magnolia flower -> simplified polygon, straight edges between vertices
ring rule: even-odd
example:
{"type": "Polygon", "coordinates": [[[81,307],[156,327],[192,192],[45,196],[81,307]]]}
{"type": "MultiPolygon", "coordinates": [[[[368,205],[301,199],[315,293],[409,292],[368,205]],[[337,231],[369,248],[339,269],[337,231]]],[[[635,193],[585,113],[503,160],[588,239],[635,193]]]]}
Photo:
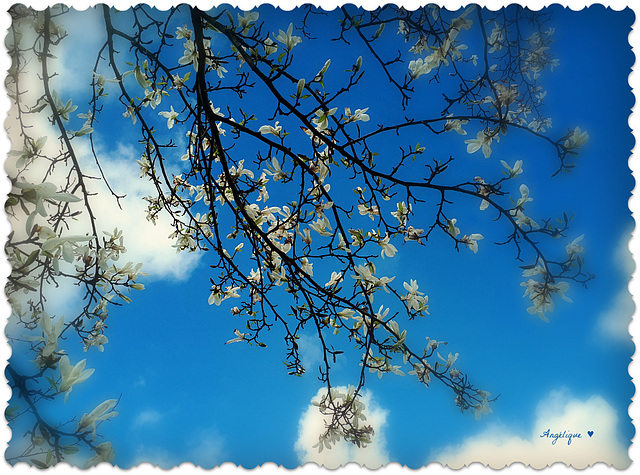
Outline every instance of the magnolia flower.
{"type": "Polygon", "coordinates": [[[37,156],[44,146],[47,140],[47,136],[39,138],[35,141],[27,136],[25,145],[22,150],[13,150],[9,151],[9,156],[17,156],[19,157],[16,162],[16,168],[22,168],[26,164],[31,163],[36,156],[37,156]]]}
{"type": "Polygon", "coordinates": [[[145,97],[142,103],[143,107],[151,106],[152,109],[154,109],[161,103],[163,95],[167,93],[160,90],[155,89],[151,90],[145,90],[145,97]]]}
{"type": "Polygon", "coordinates": [[[325,287],[330,287],[338,284],[343,280],[343,276],[341,272],[337,272],[333,271],[330,280],[325,285],[325,287]]]}
{"type": "Polygon", "coordinates": [[[324,75],[328,69],[331,63],[331,59],[328,59],[325,63],[321,69],[314,78],[313,81],[322,83],[324,75]]]}
{"type": "Polygon", "coordinates": [[[313,264],[305,257],[301,259],[301,264],[300,266],[301,270],[310,276],[313,276],[313,264]]]}
{"type": "Polygon", "coordinates": [[[242,34],[245,34],[252,25],[258,20],[259,16],[259,12],[246,12],[241,16],[239,13],[237,16],[238,20],[238,24],[242,29],[242,34]]]}
{"type": "Polygon", "coordinates": [[[93,133],[94,129],[88,124],[85,123],[80,130],[76,131],[68,131],[69,134],[72,135],[76,137],[80,137],[89,134],[93,133]]]}
{"type": "Polygon", "coordinates": [[[530,226],[535,229],[539,229],[540,227],[532,218],[525,216],[523,212],[519,209],[517,209],[514,214],[513,210],[509,213],[516,218],[516,224],[520,227],[526,226],[530,226]]]}
{"type": "Polygon", "coordinates": [[[245,341],[247,336],[250,334],[246,333],[241,333],[238,329],[234,329],[234,333],[236,336],[236,338],[231,339],[224,343],[227,344],[238,342],[245,341]]]}
{"type": "Polygon", "coordinates": [[[51,317],[43,313],[40,318],[40,324],[42,328],[45,341],[45,346],[42,351],[42,356],[45,357],[50,355],[57,349],[58,343],[58,339],[64,327],[64,316],[60,317],[54,328],[51,317]]]}
{"type": "Polygon", "coordinates": [[[302,78],[298,81],[296,89],[296,97],[299,98],[300,98],[303,92],[305,84],[305,80],[306,79],[302,78]]]}
{"type": "Polygon", "coordinates": [[[291,51],[291,49],[303,40],[300,37],[292,35],[293,31],[293,25],[291,22],[286,33],[279,29],[279,35],[274,36],[276,40],[284,44],[287,50],[291,51]]]}
{"type": "Polygon", "coordinates": [[[529,277],[537,275],[540,275],[545,276],[547,273],[546,268],[538,264],[536,266],[530,267],[525,268],[522,274],[524,278],[525,277],[529,277]]]}
{"type": "MultiPolygon", "coordinates": [[[[409,50],[411,52],[415,54],[421,54],[424,50],[429,48],[429,47],[426,36],[420,35],[420,36],[417,41],[409,50]]],[[[408,39],[409,38],[405,38],[405,43],[408,39]]]]}
{"type": "MultiPolygon", "coordinates": [[[[401,346],[405,342],[406,338],[407,331],[405,330],[400,331],[399,325],[397,321],[392,320],[388,323],[389,329],[386,330],[396,338],[396,342],[393,344],[393,348],[397,348],[401,346]]],[[[390,309],[386,309],[385,313],[383,315],[380,319],[385,318],[389,310],[390,309]]],[[[382,305],[379,309],[382,310],[382,305]]],[[[376,317],[378,317],[379,311],[376,317]]]]}
{"type": "Polygon", "coordinates": [[[508,165],[504,160],[501,160],[501,164],[508,170],[505,172],[509,177],[510,178],[514,178],[518,176],[519,174],[523,172],[522,167],[522,160],[517,160],[514,165],[513,168],[508,165]]]}
{"type": "Polygon", "coordinates": [[[435,340],[433,340],[428,337],[426,337],[427,343],[427,348],[432,351],[437,349],[439,345],[443,344],[445,345],[448,343],[444,342],[439,342],[435,340]]]}
{"type": "MultiPolygon", "coordinates": [[[[147,78],[145,73],[139,65],[134,66],[134,70],[126,72],[123,76],[130,75],[128,74],[133,74],[140,86],[145,89],[151,85],[151,82],[147,78]]],[[[146,66],[146,61],[142,63],[146,66]]]]}
{"type": "Polygon", "coordinates": [[[379,240],[378,243],[382,248],[381,255],[382,258],[385,258],[385,256],[392,257],[396,254],[397,250],[394,245],[390,243],[390,238],[386,233],[384,238],[379,240]]]}
{"type": "Polygon", "coordinates": [[[552,127],[552,122],[551,118],[544,118],[540,119],[536,118],[529,123],[528,126],[530,128],[535,132],[546,132],[547,129],[552,127]]]}
{"type": "Polygon", "coordinates": [[[483,239],[483,236],[480,234],[474,234],[470,235],[466,235],[459,241],[466,245],[471,250],[476,254],[478,250],[478,246],[477,241],[483,239]]]}
{"type": "Polygon", "coordinates": [[[258,131],[263,135],[270,134],[274,135],[279,137],[283,126],[279,126],[279,121],[275,121],[275,126],[265,125],[261,126],[258,131]]]}
{"type": "Polygon", "coordinates": [[[50,200],[68,202],[76,202],[81,201],[81,198],[69,193],[59,192],[56,191],[57,187],[53,183],[46,182],[39,184],[33,184],[26,182],[17,182],[14,186],[23,190],[22,193],[22,197],[26,200],[36,205],[35,211],[42,216],[46,218],[47,214],[44,205],[44,200],[50,200]]]}
{"type": "Polygon", "coordinates": [[[176,32],[176,39],[181,39],[183,38],[188,40],[191,39],[192,34],[193,32],[188,28],[186,24],[182,27],[177,27],[176,32]]]}
{"type": "Polygon", "coordinates": [[[142,156],[140,160],[136,160],[140,167],[140,172],[139,177],[142,178],[148,174],[150,172],[151,168],[151,163],[147,158],[146,156],[142,156]]]}
{"type": "MultiPolygon", "coordinates": [[[[408,35],[409,33],[409,29],[407,28],[406,24],[403,20],[399,20],[397,34],[408,35]]],[[[405,39],[405,42],[409,40],[405,39]]]]}
{"type": "Polygon", "coordinates": [[[493,53],[493,52],[501,50],[503,46],[504,38],[504,31],[502,27],[495,21],[495,27],[492,31],[491,36],[487,39],[487,43],[491,46],[489,53],[493,53]]]}
{"type": "Polygon", "coordinates": [[[407,373],[410,375],[414,375],[422,382],[427,385],[430,383],[430,378],[429,373],[431,372],[431,368],[420,363],[413,363],[413,369],[407,373]]]}
{"type": "Polygon", "coordinates": [[[102,462],[111,462],[115,458],[115,454],[111,442],[105,442],[95,447],[96,455],[87,461],[84,466],[84,469],[86,469],[96,465],[102,462]]]}
{"type": "Polygon", "coordinates": [[[347,319],[349,318],[353,318],[355,314],[354,310],[347,308],[348,309],[343,309],[338,312],[337,315],[339,317],[347,319]]]}
{"type": "Polygon", "coordinates": [[[309,228],[304,228],[301,234],[298,230],[298,233],[301,237],[303,242],[307,245],[309,245],[312,243],[312,239],[309,228]]]}
{"type": "Polygon", "coordinates": [[[425,296],[423,292],[418,291],[418,285],[415,279],[411,279],[410,283],[404,282],[403,286],[408,292],[406,296],[401,297],[401,299],[407,302],[407,305],[410,311],[414,310],[418,312],[424,312],[428,313],[428,307],[427,303],[429,298],[425,296]]]}
{"type": "Polygon", "coordinates": [[[499,141],[499,137],[497,136],[488,135],[485,131],[479,131],[476,139],[465,140],[465,143],[467,143],[467,151],[470,155],[481,149],[485,158],[489,158],[492,152],[492,151],[490,146],[494,138],[499,141]]]}
{"type": "Polygon", "coordinates": [[[459,134],[462,135],[466,135],[467,133],[463,128],[462,130],[462,126],[467,124],[470,121],[466,120],[452,120],[448,119],[444,126],[444,131],[455,131],[459,134]]]}
{"type": "Polygon", "coordinates": [[[322,236],[332,236],[333,234],[331,230],[330,222],[327,217],[323,215],[322,217],[317,220],[313,223],[309,225],[310,228],[318,233],[322,236]]]}
{"type": "Polygon", "coordinates": [[[105,85],[107,82],[111,83],[115,83],[119,82],[119,80],[114,78],[115,79],[107,79],[105,75],[99,74],[97,74],[94,70],[93,74],[94,80],[97,87],[99,93],[103,90],[105,85]]]}
{"type": "Polygon", "coordinates": [[[33,229],[35,217],[38,214],[44,217],[48,216],[43,201],[79,202],[80,198],[72,194],[61,192],[56,192],[56,186],[47,182],[36,185],[25,182],[18,182],[13,186],[23,189],[22,198],[29,202],[35,204],[35,210],[30,213],[26,221],[26,231],[30,236],[33,229]]]}
{"type": "Polygon", "coordinates": [[[569,289],[569,283],[565,281],[560,282],[556,284],[546,283],[541,283],[530,279],[526,282],[520,284],[526,288],[524,296],[528,295],[533,305],[526,310],[531,314],[537,314],[543,321],[548,321],[544,312],[551,312],[554,308],[554,303],[552,299],[552,294],[557,293],[564,300],[568,302],[572,302],[572,300],[564,295],[569,289]]]}
{"type": "Polygon", "coordinates": [[[499,105],[503,106],[507,106],[513,103],[519,94],[517,90],[517,86],[513,86],[508,88],[504,85],[497,83],[495,87],[498,94],[499,105]]]}
{"type": "Polygon", "coordinates": [[[391,213],[392,216],[396,218],[401,226],[405,226],[408,216],[411,211],[411,205],[407,206],[404,201],[397,203],[397,210],[391,213]]]}
{"type": "MultiPolygon", "coordinates": [[[[86,352],[92,346],[96,346],[100,352],[104,352],[104,344],[108,343],[108,338],[104,334],[100,334],[94,335],[92,332],[92,339],[86,339],[83,341],[84,345],[84,351],[86,352]]],[[[138,290],[144,289],[143,284],[133,284],[131,287],[135,288],[139,286],[138,290]]]]}
{"type": "Polygon", "coordinates": [[[566,247],[566,251],[570,259],[572,259],[574,255],[580,253],[584,252],[584,248],[580,245],[578,244],[584,237],[584,235],[581,235],[573,241],[568,245],[566,247]]]}
{"type": "Polygon", "coordinates": [[[434,65],[430,61],[425,61],[421,58],[410,61],[408,67],[410,71],[412,79],[416,79],[423,74],[428,74],[432,70],[434,65]]]}
{"type": "MultiPolygon", "coordinates": [[[[185,50],[183,55],[178,61],[179,64],[184,65],[193,64],[194,69],[198,72],[198,58],[199,54],[196,50],[196,44],[191,40],[187,40],[184,46],[185,50]]],[[[205,56],[208,56],[210,44],[210,40],[203,39],[203,46],[205,50],[205,56]]]]}
{"type": "Polygon", "coordinates": [[[97,423],[108,418],[117,416],[118,412],[111,411],[117,403],[117,399],[109,399],[97,406],[91,413],[87,414],[85,413],[80,420],[75,431],[77,433],[84,432],[91,428],[92,432],[92,438],[95,442],[96,436],[97,423]]]}
{"type": "Polygon", "coordinates": [[[318,130],[322,131],[327,129],[329,124],[328,119],[332,115],[337,111],[337,106],[327,111],[320,109],[316,110],[314,114],[318,117],[312,119],[318,130]]]}
{"type": "Polygon", "coordinates": [[[423,294],[418,291],[418,285],[416,280],[412,279],[411,278],[410,283],[405,282],[403,283],[403,287],[411,294],[423,294]]]}
{"type": "Polygon", "coordinates": [[[79,242],[88,241],[94,239],[96,236],[69,236],[65,237],[51,237],[44,242],[41,247],[41,251],[50,255],[56,259],[53,264],[57,272],[57,260],[61,255],[64,260],[69,263],[72,263],[75,256],[76,251],[79,242]]]}
{"type": "Polygon", "coordinates": [[[438,353],[438,357],[443,361],[445,361],[447,369],[448,368],[449,368],[455,363],[459,356],[459,353],[454,354],[450,353],[449,354],[446,360],[438,353]]]}
{"type": "Polygon", "coordinates": [[[572,132],[570,136],[566,139],[564,145],[568,148],[578,148],[585,144],[589,139],[589,134],[585,131],[581,131],[580,127],[576,127],[572,132]]]}
{"type": "Polygon", "coordinates": [[[287,175],[282,169],[276,156],[272,157],[272,161],[271,165],[267,164],[268,171],[265,171],[266,174],[273,176],[274,181],[278,181],[283,179],[287,177],[287,175]]]}
{"type": "Polygon", "coordinates": [[[65,392],[66,393],[64,401],[66,402],[74,385],[86,381],[93,373],[95,369],[84,369],[86,364],[86,359],[82,360],[73,367],[71,366],[68,355],[61,356],[59,363],[59,369],[62,381],[60,382],[59,393],[65,392]]]}
{"type": "MultiPolygon", "coordinates": [[[[491,413],[492,411],[488,404],[488,401],[485,396],[481,404],[476,404],[473,408],[473,412],[474,410],[476,420],[480,420],[482,416],[483,415],[491,413]]],[[[477,392],[480,393],[480,391],[477,392]]]]}
{"type": "Polygon", "coordinates": [[[369,121],[370,119],[369,115],[367,114],[368,108],[362,109],[356,109],[352,115],[351,113],[351,109],[347,107],[345,110],[345,114],[347,117],[346,123],[352,122],[359,121],[359,120],[365,122],[369,121]]]}
{"type": "Polygon", "coordinates": [[[224,73],[225,73],[229,72],[223,67],[221,62],[219,61],[215,61],[212,65],[213,70],[215,70],[218,75],[219,78],[224,78],[224,73]]]}
{"type": "Polygon", "coordinates": [[[455,225],[457,222],[457,218],[447,219],[447,231],[451,236],[455,238],[459,235],[460,231],[455,225]]]}
{"type": "Polygon", "coordinates": [[[395,276],[391,278],[385,276],[381,277],[377,277],[372,274],[376,271],[372,264],[367,265],[359,265],[354,268],[357,275],[352,275],[352,278],[356,279],[356,280],[366,284],[366,289],[369,290],[373,288],[382,286],[388,293],[386,285],[395,279],[395,276]]]}
{"type": "Polygon", "coordinates": [[[136,125],[137,121],[136,109],[135,108],[131,106],[127,106],[125,111],[122,115],[126,118],[131,117],[133,125],[136,125]]]}
{"type": "Polygon", "coordinates": [[[421,244],[422,244],[421,239],[421,235],[424,234],[425,230],[423,229],[414,228],[413,226],[410,226],[406,228],[404,240],[405,242],[410,241],[416,241],[421,244]]]}
{"type": "Polygon", "coordinates": [[[168,129],[172,128],[178,116],[178,112],[174,111],[173,106],[170,106],[172,110],[168,111],[163,111],[159,112],[159,115],[163,117],[167,118],[167,125],[168,129]]]}
{"type": "Polygon", "coordinates": [[[358,207],[359,213],[362,215],[367,215],[373,220],[374,220],[374,216],[379,216],[380,212],[378,206],[371,206],[367,204],[359,204],[358,207]]]}
{"type": "MultiPolygon", "coordinates": [[[[474,181],[480,185],[479,188],[479,194],[484,197],[487,197],[493,193],[493,188],[487,185],[483,178],[479,176],[475,176],[474,181]]],[[[483,199],[480,205],[479,209],[484,210],[488,208],[490,204],[488,200],[483,199]]]]}
{"type": "Polygon", "coordinates": [[[42,336],[25,336],[24,338],[29,341],[40,341],[45,342],[45,346],[41,351],[41,357],[48,357],[56,351],[58,346],[58,339],[64,327],[64,316],[59,318],[55,326],[53,324],[53,319],[45,313],[41,313],[39,321],[42,332],[42,336]]]}
{"type": "Polygon", "coordinates": [[[276,52],[278,48],[277,44],[272,40],[269,38],[265,39],[265,40],[263,44],[265,51],[265,56],[268,56],[276,52]]]}
{"type": "Polygon", "coordinates": [[[522,184],[519,189],[521,193],[521,198],[519,198],[516,204],[516,208],[518,209],[522,209],[522,208],[527,202],[534,201],[532,200],[534,199],[529,197],[529,191],[528,187],[524,184],[522,184]]]}
{"type": "Polygon", "coordinates": [[[72,99],[69,99],[64,105],[55,90],[52,94],[53,100],[55,104],[58,115],[65,121],[69,121],[69,114],[77,109],[77,106],[72,104],[72,99]]]}

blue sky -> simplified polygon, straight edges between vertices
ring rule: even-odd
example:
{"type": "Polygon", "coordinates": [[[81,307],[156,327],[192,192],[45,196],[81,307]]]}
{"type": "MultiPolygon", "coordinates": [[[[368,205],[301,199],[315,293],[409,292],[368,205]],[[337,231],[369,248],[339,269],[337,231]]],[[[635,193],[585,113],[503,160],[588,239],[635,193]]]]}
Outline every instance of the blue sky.
{"type": "MultiPolygon", "coordinates": [[[[353,460],[373,466],[395,461],[415,469],[436,460],[457,467],[481,453],[499,467],[506,452],[516,459],[546,460],[541,453],[579,464],[591,455],[623,468],[629,463],[625,453],[635,432],[627,412],[634,389],[627,370],[634,349],[625,327],[634,306],[626,289],[633,267],[627,243],[634,225],[627,204],[634,185],[627,162],[634,141],[626,121],[634,101],[627,80],[633,60],[627,37],[635,15],[629,10],[617,12],[597,6],[577,12],[553,8],[554,52],[561,64],[545,77],[547,115],[553,118],[554,136],[580,125],[591,137],[576,161],[579,165],[573,173],[550,178],[556,164],[551,147],[520,134],[509,134],[496,146],[490,159],[467,154],[464,140],[474,137],[480,126],[469,124],[466,138],[451,134],[438,143],[427,135],[422,140],[430,157],[455,155],[457,176],[499,176],[501,158],[511,164],[522,159],[525,172],[507,186],[516,198],[520,181],[527,183],[534,199],[529,208],[535,216],[575,214],[567,242],[555,243],[557,251],[583,233],[587,269],[597,276],[586,289],[573,285],[569,293],[573,303],[559,302],[546,323],[527,313],[528,300],[522,298],[522,275],[512,249],[491,244],[502,237],[504,229],[478,210],[478,200],[458,200],[455,214],[465,233],[478,232],[485,236],[476,255],[463,248],[458,254],[440,235],[423,247],[397,245],[399,254],[378,264],[379,275],[395,275],[399,283],[415,277],[429,296],[430,316],[412,323],[410,339],[419,346],[426,336],[450,342],[444,352],[460,353],[458,364],[479,387],[501,397],[492,404],[493,413],[479,420],[456,409],[450,392],[434,383],[428,390],[409,376],[369,377],[365,396],[377,437],[370,448],[360,451],[344,446],[318,456],[313,448],[321,422],[309,403],[321,388],[312,369],[318,365],[318,349],[312,338],[302,338],[303,357],[310,365],[304,378],[287,377],[277,334],[266,336],[267,350],[241,344],[223,345],[243,323],[228,312],[235,303],[227,301],[218,307],[207,305],[209,268],[206,254],[176,254],[166,238],[170,227],[161,223],[156,229],[145,223],[139,198],[148,192],[138,178],[135,131],[113,101],[111,115],[119,122],[95,137],[113,185],[128,193],[124,214],[112,214],[113,204],[96,205],[105,216],[105,230],[118,225],[133,242],[126,259],[145,262],[145,290],[134,295],[132,303],[112,311],[109,321],[109,343],[102,354],[68,348],[72,360],[86,357],[95,375],[72,392],[68,405],[52,409],[72,416],[87,411],[108,397],[120,397],[119,416],[101,426],[102,435],[116,447],[115,463],[124,468],[147,460],[167,468],[185,460],[209,467],[228,461],[249,468],[269,461],[291,468],[309,460],[332,465],[353,460]],[[573,430],[586,434],[571,446],[553,446],[539,435],[546,427],[552,431],[573,430]]],[[[63,52],[60,64],[67,82],[58,84],[62,94],[73,94],[81,112],[89,96],[78,86],[91,80],[85,64],[69,61],[70,54],[89,55],[83,50],[63,52]]],[[[307,58],[311,71],[331,56],[337,71],[360,54],[357,47],[342,56],[321,43],[303,42],[294,53],[307,58]]],[[[398,100],[381,80],[379,100],[371,101],[370,89],[353,95],[353,103],[368,107],[372,118],[388,113],[385,107],[398,100]]],[[[260,17],[274,33],[299,19],[299,12],[284,13],[260,6],[260,17]]],[[[336,385],[352,384],[357,355],[347,353],[334,378],[336,385]]],[[[65,312],[78,295],[73,289],[60,289],[59,311],[65,312]]],[[[101,39],[98,27],[83,39],[88,46],[101,39]]],[[[83,31],[84,17],[68,27],[71,35],[83,31]]],[[[430,90],[426,87],[413,100],[428,103],[430,90]]],[[[385,32],[393,46],[399,40],[391,29],[385,32]]],[[[263,118],[271,111],[257,109],[263,118]]],[[[330,26],[317,25],[318,32],[330,26]]]]}

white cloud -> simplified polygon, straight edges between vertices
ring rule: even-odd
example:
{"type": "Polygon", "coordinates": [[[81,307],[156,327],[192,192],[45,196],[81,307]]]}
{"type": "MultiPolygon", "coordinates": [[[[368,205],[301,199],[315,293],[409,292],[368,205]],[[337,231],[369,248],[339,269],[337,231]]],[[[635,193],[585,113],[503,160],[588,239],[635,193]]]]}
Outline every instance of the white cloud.
{"type": "Polygon", "coordinates": [[[225,455],[224,450],[224,443],[222,438],[216,435],[210,435],[210,430],[206,432],[202,431],[196,432],[197,437],[191,441],[191,448],[178,452],[176,449],[168,450],[162,447],[142,445],[137,448],[135,454],[132,464],[137,465],[144,463],[149,463],[164,469],[169,469],[186,462],[192,463],[206,469],[213,468],[223,463],[225,455]]]}
{"type": "Polygon", "coordinates": [[[192,448],[188,450],[186,459],[205,469],[209,469],[220,465],[223,461],[225,456],[223,439],[219,436],[211,434],[207,432],[197,433],[195,438],[192,444],[192,448]]]}
{"type": "Polygon", "coordinates": [[[633,231],[633,228],[623,234],[617,246],[614,251],[614,261],[622,273],[629,277],[630,277],[636,267],[634,261],[633,256],[630,250],[630,236],[633,231]]]}
{"type": "Polygon", "coordinates": [[[163,469],[169,469],[175,467],[178,463],[185,461],[179,459],[176,455],[160,447],[151,447],[143,445],[137,448],[133,463],[132,464],[136,466],[142,463],[149,463],[155,466],[157,466],[163,469]]]}
{"type": "MultiPolygon", "coordinates": [[[[603,336],[617,342],[623,341],[624,342],[630,341],[629,327],[635,308],[633,299],[626,287],[615,294],[606,309],[598,318],[594,329],[595,337],[598,338],[603,336]]],[[[633,258],[629,249],[629,233],[624,233],[613,253],[613,261],[623,275],[630,278],[635,266],[633,258]]]]}
{"type": "Polygon", "coordinates": [[[601,461],[618,469],[627,468],[631,462],[626,445],[619,440],[617,429],[618,417],[614,409],[599,395],[594,395],[584,401],[570,396],[566,390],[553,392],[538,405],[533,429],[529,434],[519,435],[513,433],[507,426],[495,424],[479,434],[466,438],[459,445],[449,446],[429,457],[429,462],[436,461],[456,469],[478,461],[497,470],[515,462],[519,462],[537,469],[546,467],[556,462],[561,462],[580,470],[601,461]],[[555,444],[551,435],[565,433],[580,434],[580,438],[572,437],[570,445],[568,437],[558,438],[555,444]],[[589,437],[589,431],[594,432],[589,437]]]}
{"type": "Polygon", "coordinates": [[[305,368],[308,371],[317,367],[323,360],[322,348],[317,337],[310,336],[306,334],[301,334],[297,342],[299,347],[299,351],[302,363],[305,368]]]}
{"type": "MultiPolygon", "coordinates": [[[[143,271],[149,273],[149,279],[186,279],[198,263],[200,253],[176,253],[168,236],[174,231],[168,219],[159,219],[156,226],[146,220],[146,203],[142,198],[156,193],[155,187],[147,180],[139,178],[139,167],[136,160],[140,158],[140,153],[134,146],[114,145],[112,136],[96,135],[96,149],[102,167],[112,189],[118,194],[128,195],[121,202],[121,210],[102,180],[89,179],[85,176],[100,177],[87,137],[75,138],[72,142],[75,154],[80,162],[87,186],[98,196],[92,196],[90,201],[98,222],[98,232],[111,231],[116,227],[124,231],[125,245],[128,251],[120,260],[144,263],[143,271]],[[100,137],[105,137],[106,143],[100,143],[100,137]]],[[[52,68],[57,74],[53,88],[57,86],[71,94],[80,87],[87,87],[91,80],[90,68],[94,60],[78,58],[76,52],[69,48],[60,48],[57,59],[53,60],[52,68]],[[76,66],[70,66],[65,56],[74,54],[76,66]],[[79,78],[82,69],[87,77],[79,78]]],[[[34,138],[48,136],[43,150],[44,154],[51,157],[59,155],[58,129],[49,122],[46,109],[42,114],[23,115],[22,119],[34,138]]],[[[84,45],[99,45],[104,30],[88,28],[86,22],[99,24],[100,10],[89,9],[80,16],[68,15],[66,28],[71,33],[82,33],[84,45]]],[[[22,99],[31,106],[43,92],[42,84],[38,80],[38,62],[32,57],[20,79],[22,89],[27,90],[22,99]]],[[[12,107],[6,124],[12,149],[19,150],[24,146],[16,116],[16,109],[12,107]]],[[[50,165],[50,161],[38,160],[30,165],[22,176],[29,182],[40,183],[50,165]]],[[[46,180],[59,186],[65,183],[70,167],[59,162],[46,180]]],[[[83,213],[70,231],[85,235],[87,228],[86,211],[80,202],[71,207],[83,213]]],[[[26,216],[18,216],[18,221],[12,221],[17,239],[24,235],[26,216]]],[[[9,159],[4,166],[10,176],[16,176],[15,159],[9,159]]],[[[44,219],[37,218],[37,224],[44,224],[44,219]]],[[[97,48],[80,48],[89,51],[97,51],[97,48]]],[[[184,141],[184,137],[177,137],[178,144],[184,141]]],[[[79,109],[71,115],[86,111],[79,109]]]]}
{"type": "Polygon", "coordinates": [[[616,294],[607,308],[608,309],[599,316],[595,329],[597,337],[604,336],[617,341],[630,341],[629,326],[635,309],[635,305],[632,296],[626,288],[616,294]]]}
{"type": "MultiPolygon", "coordinates": [[[[96,52],[100,49],[106,38],[103,15],[101,7],[90,7],[83,11],[65,15],[60,22],[68,35],[61,43],[61,47],[53,47],[55,54],[55,58],[51,59],[49,68],[58,74],[52,81],[53,87],[58,89],[61,95],[72,97],[79,89],[89,86],[92,80],[92,71],[97,57],[96,52]]],[[[81,108],[81,104],[76,104],[81,108]]]]}
{"type": "MultiPolygon", "coordinates": [[[[353,461],[370,469],[378,468],[390,462],[384,432],[388,412],[376,405],[370,391],[365,391],[362,397],[362,401],[366,406],[367,425],[371,425],[375,432],[372,443],[365,447],[360,448],[348,442],[341,441],[330,448],[318,453],[318,448],[313,447],[318,441],[319,436],[323,433],[325,426],[325,417],[321,414],[316,406],[310,404],[299,420],[299,433],[294,447],[301,465],[311,461],[330,469],[337,468],[353,461]]],[[[317,393],[316,398],[326,393],[326,389],[322,388],[317,393]]],[[[345,391],[347,388],[339,388],[345,391]]]]}
{"type": "MultiPolygon", "coordinates": [[[[119,195],[126,194],[126,198],[119,200],[123,209],[119,208],[115,199],[110,193],[103,181],[93,185],[101,198],[93,200],[94,213],[99,216],[101,229],[110,231],[116,228],[123,230],[127,253],[120,258],[143,263],[143,271],[149,273],[149,278],[172,279],[185,280],[197,265],[202,252],[185,252],[177,253],[172,246],[175,241],[169,238],[173,228],[166,215],[161,215],[155,225],[146,219],[147,202],[143,200],[144,196],[156,194],[156,190],[149,181],[139,178],[139,167],[136,160],[140,158],[133,147],[119,144],[115,150],[108,153],[104,152],[99,155],[104,173],[112,189],[119,195]]],[[[88,171],[95,174],[97,170],[88,171]]]]}
{"type": "Polygon", "coordinates": [[[160,421],[163,417],[161,413],[153,409],[148,409],[139,413],[135,418],[133,424],[136,428],[143,425],[149,425],[154,424],[160,421]]]}

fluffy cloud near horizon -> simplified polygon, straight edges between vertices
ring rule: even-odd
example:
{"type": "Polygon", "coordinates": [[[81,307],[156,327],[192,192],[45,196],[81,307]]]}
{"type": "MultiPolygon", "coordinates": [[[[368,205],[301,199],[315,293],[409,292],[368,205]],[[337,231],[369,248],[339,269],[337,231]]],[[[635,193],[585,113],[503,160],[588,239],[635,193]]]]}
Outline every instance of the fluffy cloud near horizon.
{"type": "MultiPolygon", "coordinates": [[[[357,463],[370,469],[376,469],[390,462],[384,431],[386,423],[388,412],[377,405],[370,391],[364,391],[361,399],[366,407],[365,413],[367,417],[366,424],[371,425],[375,431],[372,443],[365,447],[358,447],[342,440],[330,449],[318,453],[318,448],[313,446],[318,443],[318,438],[325,428],[325,418],[314,405],[310,404],[300,418],[298,436],[294,448],[301,464],[312,462],[330,469],[334,469],[352,462],[357,463]]],[[[313,399],[319,398],[326,393],[326,388],[321,388],[313,399]]],[[[338,388],[346,392],[346,387],[338,388]]]]}
{"type": "Polygon", "coordinates": [[[192,440],[186,442],[190,443],[189,448],[181,451],[177,450],[169,450],[163,447],[142,445],[138,446],[131,465],[136,466],[141,464],[148,463],[163,469],[170,469],[185,463],[191,463],[199,466],[204,469],[210,469],[220,465],[225,462],[226,456],[224,446],[224,441],[217,433],[215,429],[205,431],[197,431],[192,440]]]}
{"type": "Polygon", "coordinates": [[[615,410],[600,395],[594,395],[585,400],[572,397],[566,390],[552,392],[538,404],[533,430],[529,434],[519,435],[514,433],[505,425],[495,424],[478,434],[467,438],[457,445],[434,451],[428,462],[436,461],[456,470],[477,461],[494,469],[502,468],[516,462],[538,469],[549,466],[556,462],[562,462],[576,469],[581,469],[601,462],[619,469],[626,469],[630,464],[627,445],[621,442],[617,429],[618,417],[615,410]],[[554,438],[544,435],[547,430],[549,435],[566,433],[581,434],[580,438],[572,438],[570,445],[568,438],[558,438],[554,445],[554,438]],[[593,431],[592,437],[588,436],[589,431],[593,431]]]}

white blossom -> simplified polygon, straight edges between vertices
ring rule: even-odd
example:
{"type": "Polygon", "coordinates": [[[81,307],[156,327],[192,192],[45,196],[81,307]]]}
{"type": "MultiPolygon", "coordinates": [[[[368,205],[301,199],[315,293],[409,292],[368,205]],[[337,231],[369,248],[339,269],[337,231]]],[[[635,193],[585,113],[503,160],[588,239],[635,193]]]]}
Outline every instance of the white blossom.
{"type": "Polygon", "coordinates": [[[95,369],[84,369],[86,364],[86,359],[82,360],[72,367],[68,355],[63,355],[58,364],[61,377],[61,382],[58,390],[62,393],[66,393],[64,401],[66,402],[74,385],[85,381],[94,373],[95,369]]]}
{"type": "Polygon", "coordinates": [[[514,178],[516,177],[523,172],[522,167],[522,160],[517,160],[514,165],[515,166],[511,167],[503,160],[501,160],[501,164],[508,170],[505,172],[509,177],[510,178],[514,178]]]}
{"type": "Polygon", "coordinates": [[[89,414],[85,413],[81,418],[75,430],[76,433],[81,433],[91,429],[92,433],[92,438],[95,442],[96,436],[97,423],[106,419],[117,416],[119,412],[111,411],[117,403],[117,399],[109,399],[100,404],[89,414]]]}
{"type": "Polygon", "coordinates": [[[337,272],[333,271],[330,279],[325,285],[325,287],[331,287],[338,284],[343,280],[343,276],[341,272],[337,272]]]}
{"type": "Polygon", "coordinates": [[[294,47],[303,40],[299,37],[293,35],[293,23],[290,23],[286,33],[282,30],[279,30],[279,34],[274,38],[278,41],[284,44],[287,50],[291,51],[293,47],[294,47]]]}
{"type": "Polygon", "coordinates": [[[167,118],[167,125],[168,129],[172,128],[178,116],[178,112],[174,111],[173,106],[170,106],[171,110],[169,111],[163,111],[159,112],[159,115],[163,117],[167,118]]]}
{"type": "Polygon", "coordinates": [[[472,235],[467,235],[463,236],[460,241],[464,244],[471,250],[476,254],[478,250],[478,246],[477,241],[483,239],[483,236],[480,234],[470,234],[472,235]]]}
{"type": "Polygon", "coordinates": [[[258,131],[263,135],[270,134],[274,135],[279,137],[281,133],[283,127],[279,125],[279,121],[276,121],[275,125],[274,126],[266,125],[261,126],[258,131]]]}

